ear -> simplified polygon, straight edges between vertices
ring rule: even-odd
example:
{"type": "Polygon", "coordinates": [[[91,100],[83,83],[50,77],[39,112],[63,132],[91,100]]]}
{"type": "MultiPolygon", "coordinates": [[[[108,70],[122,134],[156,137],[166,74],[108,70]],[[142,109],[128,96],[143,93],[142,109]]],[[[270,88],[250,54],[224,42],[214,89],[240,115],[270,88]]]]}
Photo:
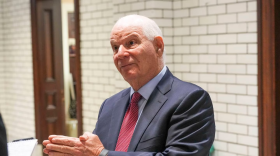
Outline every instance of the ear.
{"type": "Polygon", "coordinates": [[[155,37],[154,38],[154,44],[156,52],[160,58],[161,57],[162,57],[164,50],[164,45],[163,38],[161,36],[157,36],[155,37]]]}

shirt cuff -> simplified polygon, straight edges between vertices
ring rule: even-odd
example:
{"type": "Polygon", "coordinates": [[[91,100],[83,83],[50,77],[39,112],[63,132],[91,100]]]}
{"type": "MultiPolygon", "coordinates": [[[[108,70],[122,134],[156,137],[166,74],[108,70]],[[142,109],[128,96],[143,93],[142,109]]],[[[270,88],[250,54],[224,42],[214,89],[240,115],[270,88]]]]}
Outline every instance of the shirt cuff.
{"type": "Polygon", "coordinates": [[[109,151],[108,150],[104,148],[99,155],[100,156],[107,156],[107,155],[109,151]]]}

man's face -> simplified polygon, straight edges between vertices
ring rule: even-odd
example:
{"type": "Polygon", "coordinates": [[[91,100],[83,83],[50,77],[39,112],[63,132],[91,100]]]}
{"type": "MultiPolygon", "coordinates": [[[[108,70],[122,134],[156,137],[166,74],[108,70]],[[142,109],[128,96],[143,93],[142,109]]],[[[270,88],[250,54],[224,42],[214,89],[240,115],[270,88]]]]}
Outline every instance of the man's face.
{"type": "Polygon", "coordinates": [[[112,31],[111,36],[111,46],[113,50],[114,55],[113,57],[115,65],[125,80],[129,82],[142,80],[141,81],[149,80],[157,71],[159,64],[159,56],[152,41],[148,40],[146,36],[144,35],[141,27],[137,26],[115,26],[112,31]]]}

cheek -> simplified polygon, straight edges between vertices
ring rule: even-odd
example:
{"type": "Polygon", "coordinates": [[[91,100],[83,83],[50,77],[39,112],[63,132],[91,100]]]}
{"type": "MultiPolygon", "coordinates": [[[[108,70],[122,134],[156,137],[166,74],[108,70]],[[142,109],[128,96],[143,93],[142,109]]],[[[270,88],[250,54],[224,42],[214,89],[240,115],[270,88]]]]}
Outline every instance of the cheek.
{"type": "Polygon", "coordinates": [[[115,55],[113,55],[113,61],[116,62],[117,62],[117,56],[115,55]]]}
{"type": "Polygon", "coordinates": [[[119,67],[117,66],[118,64],[118,60],[116,56],[113,56],[113,60],[116,67],[119,67]]]}
{"type": "Polygon", "coordinates": [[[156,63],[157,61],[157,55],[154,51],[150,51],[148,52],[142,57],[144,57],[143,61],[144,60],[145,63],[146,61],[145,65],[152,65],[156,63]]]}

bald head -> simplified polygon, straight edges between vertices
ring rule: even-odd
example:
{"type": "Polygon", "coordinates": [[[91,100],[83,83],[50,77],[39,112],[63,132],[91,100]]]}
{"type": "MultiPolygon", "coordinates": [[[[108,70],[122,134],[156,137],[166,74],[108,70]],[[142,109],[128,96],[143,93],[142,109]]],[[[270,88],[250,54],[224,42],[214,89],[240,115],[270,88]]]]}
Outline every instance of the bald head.
{"type": "Polygon", "coordinates": [[[152,20],[144,16],[138,15],[127,15],[129,16],[125,16],[119,19],[114,26],[113,29],[117,27],[125,27],[132,26],[141,27],[144,34],[150,41],[153,41],[154,39],[154,37],[159,36],[163,37],[162,32],[156,23],[152,20]]]}
{"type": "MultiPolygon", "coordinates": [[[[161,30],[157,24],[152,20],[151,19],[144,16],[138,15],[128,15],[121,18],[117,21],[112,29],[112,33],[114,29],[130,27],[130,26],[135,27],[139,27],[141,28],[143,33],[147,38],[148,40],[153,41],[156,36],[160,36],[163,39],[162,31],[161,30]]],[[[162,60],[165,65],[165,47],[163,50],[163,55],[162,60]]]]}

